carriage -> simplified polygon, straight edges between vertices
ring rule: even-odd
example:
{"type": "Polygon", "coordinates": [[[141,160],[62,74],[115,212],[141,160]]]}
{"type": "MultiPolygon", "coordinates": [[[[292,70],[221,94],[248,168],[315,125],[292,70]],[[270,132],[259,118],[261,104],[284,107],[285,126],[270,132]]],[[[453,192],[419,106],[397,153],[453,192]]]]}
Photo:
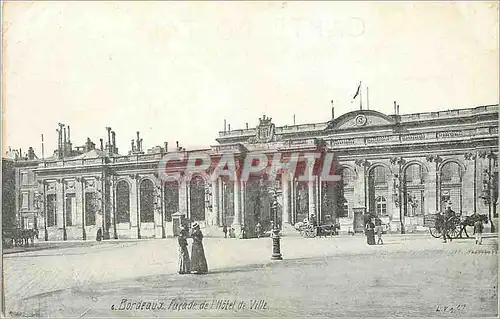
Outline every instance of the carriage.
{"type": "Polygon", "coordinates": [[[469,233],[467,230],[468,227],[474,227],[474,223],[479,219],[485,223],[487,223],[487,215],[479,215],[463,216],[455,214],[445,219],[444,215],[440,213],[435,214],[429,214],[424,216],[424,227],[428,227],[431,235],[435,238],[439,238],[443,237],[443,223],[447,223],[446,224],[447,237],[454,239],[463,238],[463,234],[465,234],[466,238],[469,238],[469,233]]]}
{"type": "Polygon", "coordinates": [[[313,238],[317,236],[322,236],[326,237],[328,235],[332,236],[334,235],[338,235],[338,231],[340,227],[339,225],[333,223],[324,225],[316,226],[312,223],[306,221],[295,224],[295,228],[300,231],[301,235],[306,238],[313,238]]]}

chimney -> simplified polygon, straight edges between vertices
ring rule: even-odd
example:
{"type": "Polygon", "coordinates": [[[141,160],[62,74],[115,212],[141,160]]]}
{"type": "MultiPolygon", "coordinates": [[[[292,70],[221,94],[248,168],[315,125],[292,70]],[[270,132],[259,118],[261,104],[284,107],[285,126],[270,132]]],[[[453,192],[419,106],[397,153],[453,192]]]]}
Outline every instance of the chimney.
{"type": "Polygon", "coordinates": [[[114,153],[116,152],[116,135],[114,131],[111,131],[111,146],[112,144],[111,152],[114,153]]]}
{"type": "Polygon", "coordinates": [[[66,157],[67,155],[67,141],[66,128],[63,128],[64,136],[63,156],[66,157]]]}
{"type": "Polygon", "coordinates": [[[177,152],[179,149],[179,143],[180,142],[176,141],[176,146],[177,152]]]}
{"type": "Polygon", "coordinates": [[[246,123],[246,128],[248,131],[249,126],[248,128],[248,123],[246,123]]]}
{"type": "Polygon", "coordinates": [[[70,126],[68,125],[67,129],[68,127],[68,142],[72,141],[71,140],[70,135],[70,126]]]}
{"type": "Polygon", "coordinates": [[[142,137],[139,141],[139,146],[140,144],[139,148],[139,151],[142,152],[143,152],[143,140],[142,137]]]}
{"type": "Polygon", "coordinates": [[[226,119],[224,119],[224,132],[226,132],[226,126],[227,128],[226,123],[226,119]]]}
{"type": "Polygon", "coordinates": [[[133,138],[131,141],[131,151],[134,152],[135,152],[135,146],[133,138]]]}
{"type": "Polygon", "coordinates": [[[136,142],[137,146],[136,147],[137,152],[140,152],[141,151],[141,147],[140,143],[141,145],[140,137],[140,133],[138,130],[136,133],[137,137],[136,142]]]}
{"type": "Polygon", "coordinates": [[[103,140],[104,139],[100,138],[100,150],[103,151],[103,140]]]}
{"type": "Polygon", "coordinates": [[[397,115],[400,115],[399,108],[399,103],[397,106],[397,115]]]}
{"type": "Polygon", "coordinates": [[[33,147],[29,147],[28,152],[28,158],[29,160],[33,160],[35,159],[35,155],[33,147]]]}
{"type": "Polygon", "coordinates": [[[164,142],[164,152],[167,153],[168,151],[168,142],[164,142]]]}
{"type": "Polygon", "coordinates": [[[229,133],[231,131],[231,127],[229,123],[228,125],[228,129],[229,133]]]}
{"type": "Polygon", "coordinates": [[[397,105],[395,100],[394,103],[394,114],[397,115],[397,105]]]}
{"type": "Polygon", "coordinates": [[[106,127],[106,128],[108,135],[107,150],[109,152],[111,152],[112,148],[111,150],[111,134],[110,136],[111,132],[111,127],[106,127]]]}

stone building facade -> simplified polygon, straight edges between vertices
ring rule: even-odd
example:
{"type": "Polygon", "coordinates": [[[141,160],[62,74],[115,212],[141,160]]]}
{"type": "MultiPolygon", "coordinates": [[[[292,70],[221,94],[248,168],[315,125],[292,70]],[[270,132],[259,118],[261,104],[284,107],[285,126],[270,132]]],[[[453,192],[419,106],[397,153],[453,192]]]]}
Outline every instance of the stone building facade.
{"type": "Polygon", "coordinates": [[[108,142],[97,149],[90,139],[84,146],[74,149],[65,133],[54,156],[41,160],[32,155],[15,159],[16,206],[18,226],[26,228],[38,228],[45,240],[94,239],[98,228],[103,228],[105,238],[163,238],[176,234],[176,216],[183,215],[188,221],[201,223],[207,235],[220,234],[222,225],[231,226],[238,233],[243,227],[248,237],[253,237],[256,222],[268,229],[272,221],[291,231],[293,224],[314,215],[319,223],[340,222],[341,232],[362,231],[364,212],[380,215],[383,222],[399,233],[403,227],[406,232],[423,229],[423,215],[443,210],[446,203],[461,214],[486,213],[495,219],[498,194],[498,104],[465,109],[400,115],[397,106],[391,116],[372,110],[359,110],[333,117],[328,122],[276,127],[271,118],[261,117],[256,127],[219,132],[215,145],[204,150],[214,161],[228,153],[243,161],[248,152],[261,152],[271,157],[275,153],[314,152],[333,155],[337,174],[342,176],[341,182],[326,182],[319,176],[312,182],[301,182],[287,172],[279,172],[275,182],[260,178],[246,181],[222,178],[212,181],[201,175],[191,174],[179,163],[179,178],[165,182],[158,174],[159,162],[166,153],[177,152],[184,156],[201,150],[186,150],[177,145],[173,151],[168,149],[168,143],[144,152],[139,132],[128,155],[118,155],[114,133],[108,128],[108,142]],[[271,214],[270,205],[274,195],[278,199],[278,217],[271,214]]]}

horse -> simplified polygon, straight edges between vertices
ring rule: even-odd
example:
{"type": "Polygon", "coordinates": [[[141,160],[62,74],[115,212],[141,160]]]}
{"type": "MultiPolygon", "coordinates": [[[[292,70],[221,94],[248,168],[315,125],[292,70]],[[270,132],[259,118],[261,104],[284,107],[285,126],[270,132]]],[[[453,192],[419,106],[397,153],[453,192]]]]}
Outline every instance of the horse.
{"type": "Polygon", "coordinates": [[[467,226],[472,227],[474,227],[475,222],[479,220],[483,222],[483,223],[487,223],[488,221],[488,215],[474,214],[473,215],[467,216],[460,222],[461,227],[460,231],[459,236],[462,237],[462,233],[463,231],[468,239],[470,237],[466,229],[467,226]]]}

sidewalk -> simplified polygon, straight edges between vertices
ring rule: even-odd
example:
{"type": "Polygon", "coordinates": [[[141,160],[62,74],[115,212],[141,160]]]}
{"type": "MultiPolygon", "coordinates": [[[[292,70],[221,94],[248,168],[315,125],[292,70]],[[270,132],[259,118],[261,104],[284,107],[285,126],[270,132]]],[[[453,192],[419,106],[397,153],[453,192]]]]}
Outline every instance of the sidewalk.
{"type": "MultiPolygon", "coordinates": [[[[174,239],[172,236],[164,239],[149,238],[143,239],[110,239],[99,242],[92,240],[88,240],[46,241],[35,241],[35,247],[16,247],[7,249],[3,249],[3,255],[16,254],[16,253],[31,252],[43,250],[48,250],[72,248],[83,247],[104,247],[125,243],[153,242],[170,241],[174,239]]],[[[391,238],[408,240],[420,238],[427,238],[438,241],[439,239],[434,238],[428,233],[421,232],[419,233],[398,234],[396,233],[383,235],[383,239],[391,238]]],[[[267,240],[272,241],[269,235],[258,238],[241,239],[237,238],[225,238],[222,236],[205,236],[206,239],[229,241],[236,241],[241,242],[257,240],[267,240]]],[[[334,236],[328,236],[325,240],[346,239],[353,238],[364,242],[365,235],[362,233],[358,233],[354,235],[341,234],[334,236]]],[[[303,238],[298,231],[296,235],[288,235],[282,236],[282,240],[291,239],[303,238]]],[[[482,238],[498,238],[498,233],[484,233],[482,238]]],[[[326,238],[316,237],[308,239],[312,241],[326,238]]],[[[474,238],[471,234],[470,241],[474,238]]],[[[467,238],[458,239],[461,240],[467,240],[467,238]]]]}

